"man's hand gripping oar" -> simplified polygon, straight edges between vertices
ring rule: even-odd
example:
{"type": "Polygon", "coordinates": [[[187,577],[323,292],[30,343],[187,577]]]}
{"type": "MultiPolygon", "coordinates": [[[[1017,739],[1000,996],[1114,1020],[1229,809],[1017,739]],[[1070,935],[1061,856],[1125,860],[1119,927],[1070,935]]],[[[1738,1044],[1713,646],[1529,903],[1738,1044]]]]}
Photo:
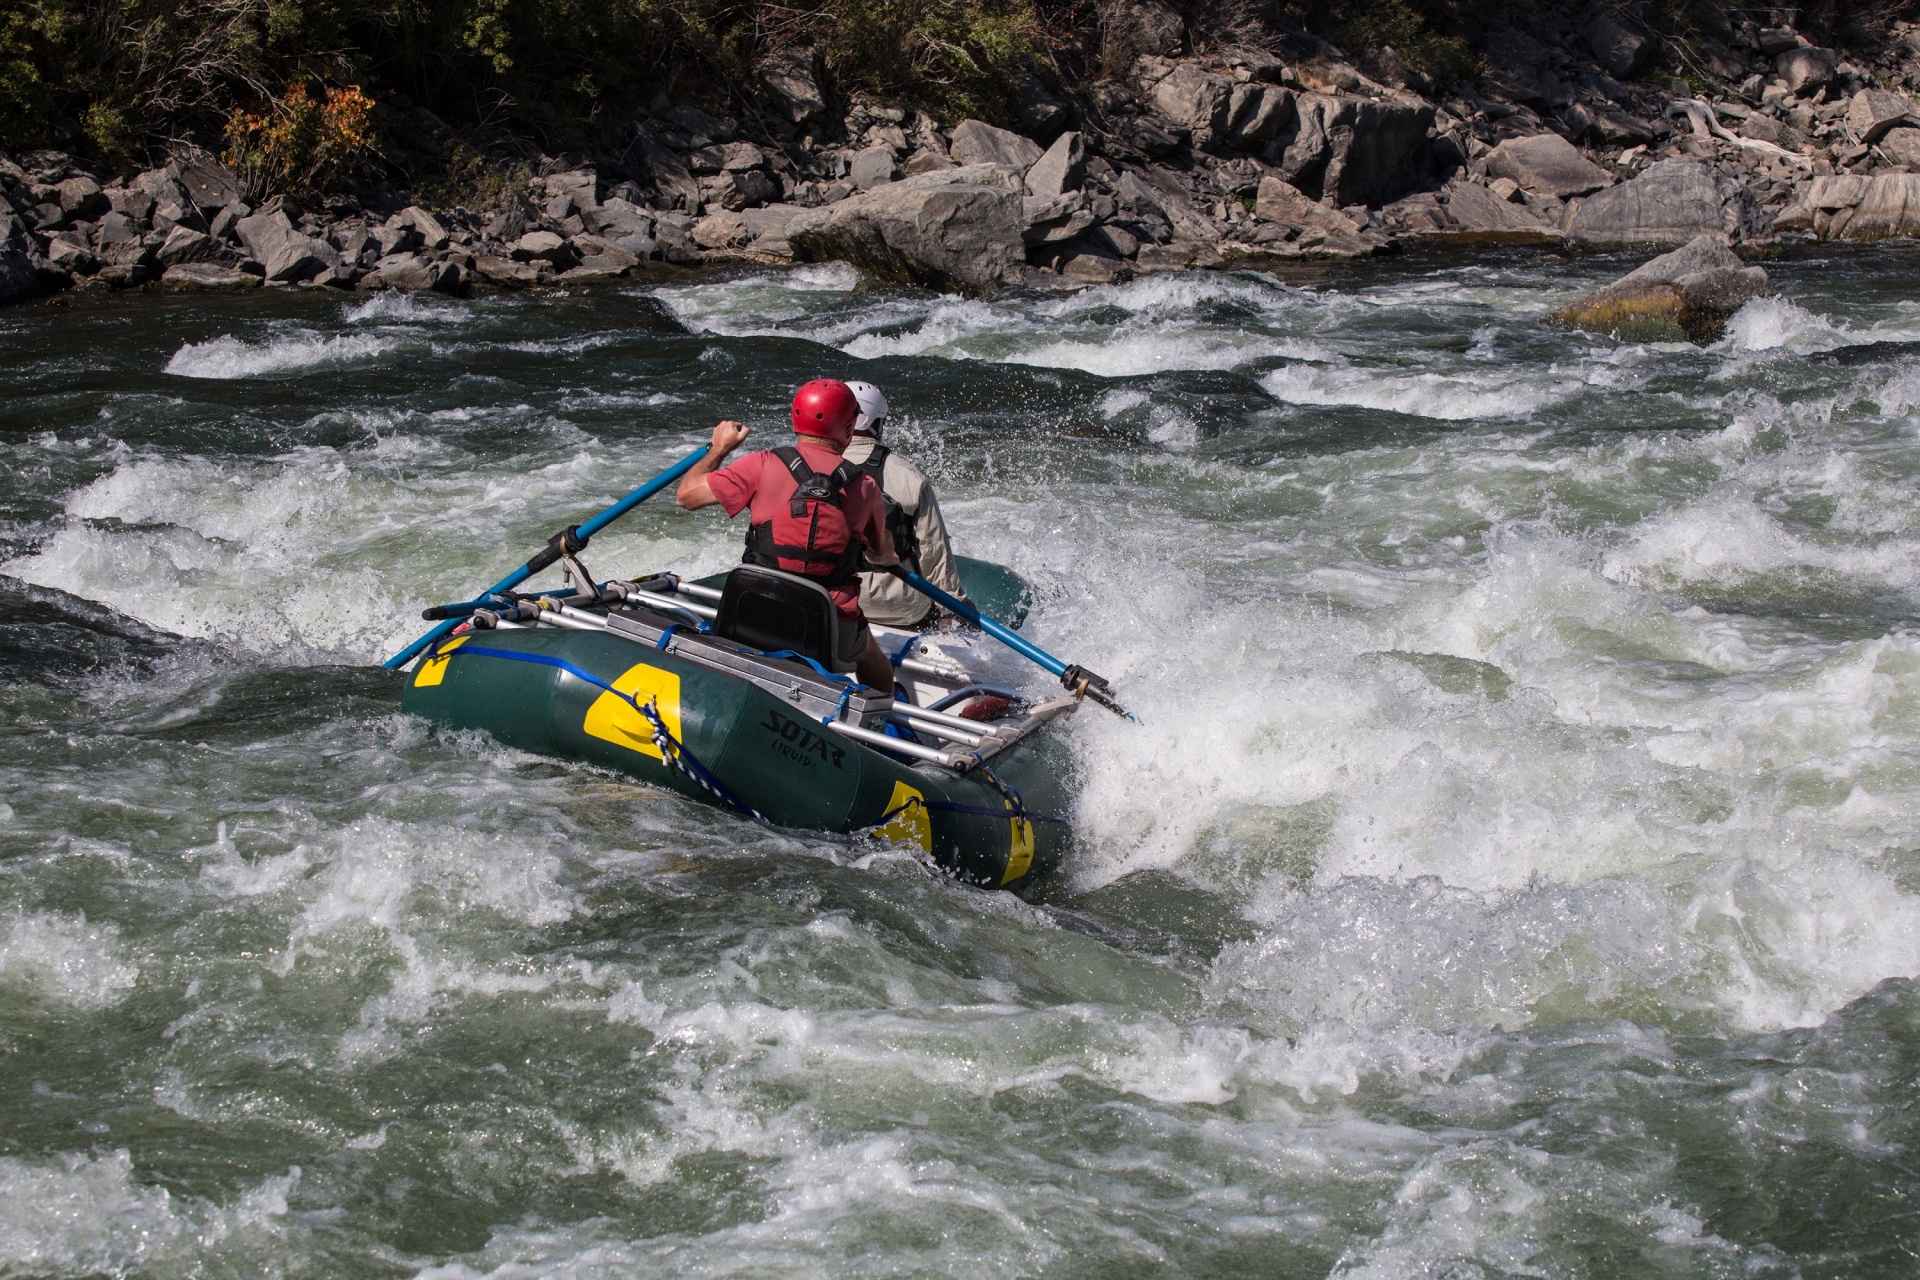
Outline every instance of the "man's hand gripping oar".
{"type": "Polygon", "coordinates": [[[1138,719],[1120,704],[1104,678],[1080,666],[1065,663],[998,622],[984,615],[970,603],[946,592],[918,574],[898,565],[877,567],[961,617],[1060,678],[1064,686],[1078,696],[1083,696],[1137,724],[1138,719]]]}

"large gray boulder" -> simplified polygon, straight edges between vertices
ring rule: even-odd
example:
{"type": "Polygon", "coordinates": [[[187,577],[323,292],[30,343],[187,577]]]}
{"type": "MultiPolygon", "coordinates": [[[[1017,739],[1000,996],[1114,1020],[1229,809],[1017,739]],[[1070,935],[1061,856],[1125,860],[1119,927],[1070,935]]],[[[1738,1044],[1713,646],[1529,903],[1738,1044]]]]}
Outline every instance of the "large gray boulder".
{"type": "Polygon", "coordinates": [[[1749,300],[1772,293],[1768,278],[1762,267],[1745,265],[1716,234],[1702,234],[1681,248],[1654,259],[1615,282],[1583,296],[1550,316],[1549,322],[1565,327],[1608,333],[1631,340],[1684,339],[1700,343],[1719,337],[1729,317],[1749,300]]]}
{"type": "Polygon", "coordinates": [[[1920,236],[1920,174],[1877,174],[1869,179],[1851,218],[1842,225],[1841,232],[1847,239],[1871,241],[1899,236],[1920,236]]]}
{"type": "Polygon", "coordinates": [[[1392,202],[1425,181],[1428,134],[1436,115],[1432,104],[1406,99],[1383,101],[1325,94],[1304,94],[1295,99],[1293,119],[1267,147],[1266,159],[1280,170],[1281,176],[1311,195],[1317,194],[1342,207],[1359,204],[1375,207],[1392,202]]]}
{"type": "Polygon", "coordinates": [[[1838,61],[1834,51],[1816,47],[1800,47],[1783,52],[1775,60],[1776,71],[1793,94],[1808,96],[1823,89],[1833,81],[1838,61]]]}
{"type": "Polygon", "coordinates": [[[338,254],[332,248],[303,234],[294,228],[284,212],[277,210],[271,213],[257,214],[234,222],[234,231],[250,258],[264,264],[266,281],[286,283],[303,280],[338,259],[338,254]]]}
{"type": "Polygon", "coordinates": [[[756,70],[761,82],[789,120],[797,125],[814,118],[824,111],[826,103],[814,71],[814,53],[810,48],[778,52],[762,59],[756,70]]]}
{"type": "Polygon", "coordinates": [[[1486,187],[1467,182],[1459,182],[1447,188],[1445,209],[1449,232],[1463,236],[1496,240],[1538,240],[1555,237],[1557,230],[1527,206],[1502,199],[1486,187]]]}
{"type": "Polygon", "coordinates": [[[1584,195],[1608,186],[1611,180],[1607,173],[1589,161],[1565,139],[1556,134],[1546,133],[1504,141],[1487,156],[1487,172],[1494,177],[1510,178],[1525,190],[1562,199],[1576,195],[1584,195]]]}
{"type": "Polygon", "coordinates": [[[1062,134],[1026,173],[1025,184],[1028,194],[1038,197],[1058,197],[1079,189],[1084,178],[1087,160],[1087,152],[1080,132],[1070,131],[1062,134]]]}
{"type": "Polygon", "coordinates": [[[1603,11],[1591,20],[1583,33],[1598,62],[1613,77],[1625,79],[1637,71],[1652,51],[1652,41],[1645,36],[1628,28],[1612,15],[1603,11]]]}
{"type": "Polygon", "coordinates": [[[1017,279],[1025,264],[1023,200],[1018,187],[950,179],[996,168],[982,165],[924,174],[867,191],[822,208],[803,210],[788,221],[785,234],[797,261],[845,260],[886,281],[974,294],[988,292],[1017,279]]]}
{"type": "Polygon", "coordinates": [[[1427,167],[1424,159],[1428,136],[1435,118],[1435,108],[1426,102],[1380,102],[1351,99],[1329,126],[1330,151],[1321,194],[1340,207],[1359,205],[1375,207],[1389,203],[1421,184],[1427,167]]]}
{"type": "Polygon", "coordinates": [[[1861,90],[1850,100],[1845,122],[1861,143],[1871,145],[1880,142],[1886,133],[1898,127],[1920,125],[1920,117],[1912,100],[1886,90],[1867,88],[1861,90]]]}
{"type": "Polygon", "coordinates": [[[23,300],[39,292],[40,280],[31,258],[32,242],[22,222],[10,212],[5,202],[0,202],[0,303],[9,303],[23,300]]]}
{"type": "Polygon", "coordinates": [[[1042,149],[1031,140],[1007,130],[1000,129],[975,119],[969,119],[956,126],[952,133],[949,149],[950,157],[961,166],[976,164],[998,164],[1025,171],[1042,157],[1042,149]]]}
{"type": "MultiPolygon", "coordinates": [[[[1204,130],[1209,138],[1223,134],[1227,129],[1234,81],[1190,63],[1182,63],[1147,87],[1147,97],[1158,113],[1176,125],[1199,134],[1204,130]]],[[[1204,145],[1204,139],[1196,138],[1196,145],[1204,145]]]]}
{"type": "Polygon", "coordinates": [[[1227,133],[1234,145],[1246,150],[1256,150],[1279,133],[1292,120],[1295,108],[1292,91],[1280,86],[1252,82],[1234,85],[1229,99],[1227,133]]]}
{"type": "Polygon", "coordinates": [[[1747,188],[1695,161],[1669,160],[1655,164],[1638,177],[1588,197],[1578,207],[1568,229],[1568,238],[1579,243],[1601,245],[1682,245],[1707,232],[1737,243],[1764,238],[1772,226],[1747,188]]]}
{"type": "Polygon", "coordinates": [[[160,279],[161,286],[171,289],[205,291],[241,291],[261,286],[261,278],[249,273],[207,262],[186,262],[168,266],[160,279]]]}
{"type": "Polygon", "coordinates": [[[1319,230],[1335,235],[1350,236],[1362,230],[1358,224],[1341,212],[1314,201],[1280,178],[1269,175],[1261,180],[1257,193],[1255,212],[1258,219],[1304,230],[1319,230]]]}

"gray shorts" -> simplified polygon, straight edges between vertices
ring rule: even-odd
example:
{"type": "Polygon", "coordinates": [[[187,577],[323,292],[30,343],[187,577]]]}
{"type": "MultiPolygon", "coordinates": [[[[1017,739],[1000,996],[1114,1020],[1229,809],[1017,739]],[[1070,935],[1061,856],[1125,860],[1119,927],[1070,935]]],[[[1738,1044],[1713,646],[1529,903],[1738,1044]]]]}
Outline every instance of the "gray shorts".
{"type": "Polygon", "coordinates": [[[838,632],[839,660],[845,664],[854,664],[864,658],[871,639],[871,628],[864,617],[852,621],[843,615],[839,619],[838,632]]]}

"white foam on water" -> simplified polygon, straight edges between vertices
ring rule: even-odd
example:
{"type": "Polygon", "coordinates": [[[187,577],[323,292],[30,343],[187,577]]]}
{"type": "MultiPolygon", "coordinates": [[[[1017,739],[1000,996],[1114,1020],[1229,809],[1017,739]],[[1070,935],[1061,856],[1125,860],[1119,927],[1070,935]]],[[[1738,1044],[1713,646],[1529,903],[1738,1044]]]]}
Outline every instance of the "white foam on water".
{"type": "Polygon", "coordinates": [[[393,323],[427,323],[465,325],[473,319],[474,311],[468,304],[428,292],[404,292],[389,290],[377,293],[363,302],[343,308],[342,319],[348,324],[393,323]]]}
{"type": "Polygon", "coordinates": [[[1260,385],[1282,403],[1317,406],[1341,406],[1381,410],[1446,421],[1479,421],[1530,416],[1568,400],[1585,388],[1580,377],[1521,375],[1498,379],[1406,371],[1395,368],[1363,367],[1342,362],[1334,365],[1291,364],[1261,376],[1260,385]]]}
{"type": "Polygon", "coordinates": [[[167,362],[162,372],[190,378],[232,380],[323,369],[374,360],[418,340],[405,333],[344,334],[322,336],[310,332],[253,343],[228,335],[198,343],[184,343],[167,362]]]}
{"type": "Polygon", "coordinates": [[[221,1260],[245,1273],[268,1260],[254,1255],[264,1244],[285,1247],[294,1229],[288,1221],[288,1198],[300,1182],[300,1169],[267,1179],[225,1207],[175,1195],[139,1180],[127,1149],[115,1149],[99,1156],[68,1151],[46,1158],[0,1157],[0,1271],[10,1275],[123,1277],[177,1269],[196,1270],[221,1260]]]}
{"type": "Polygon", "coordinates": [[[118,928],[109,922],[89,922],[84,915],[17,911],[0,916],[0,986],[23,990],[44,999],[82,1010],[108,1009],[126,998],[138,980],[140,966],[122,958],[118,928]]]}
{"type": "MultiPolygon", "coordinates": [[[[416,435],[387,435],[362,448],[303,447],[269,459],[228,461],[134,456],[66,498],[67,521],[29,553],[0,565],[0,571],[109,605],[132,617],[174,634],[219,640],[251,651],[322,660],[376,660],[414,638],[421,606],[464,597],[498,576],[510,555],[500,548],[538,545],[554,510],[582,510],[618,495],[605,487],[614,474],[591,441],[571,442],[565,429],[559,448],[536,459],[503,460],[499,469],[469,470],[416,435]]],[[[687,544],[651,539],[637,521],[610,533],[607,552],[646,566],[680,558],[687,544]]]]}

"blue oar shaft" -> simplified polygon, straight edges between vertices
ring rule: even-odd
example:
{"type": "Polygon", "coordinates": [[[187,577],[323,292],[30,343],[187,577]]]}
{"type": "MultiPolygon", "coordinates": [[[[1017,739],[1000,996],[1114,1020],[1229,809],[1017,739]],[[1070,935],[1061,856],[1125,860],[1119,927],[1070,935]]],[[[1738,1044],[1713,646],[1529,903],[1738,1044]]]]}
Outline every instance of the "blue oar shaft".
{"type": "Polygon", "coordinates": [[[1066,664],[998,622],[984,615],[968,602],[946,592],[916,573],[902,569],[896,574],[910,586],[994,637],[1057,676],[1066,673],[1066,664]]]}
{"type": "Polygon", "coordinates": [[[1002,624],[984,615],[969,603],[944,591],[918,574],[894,565],[888,572],[1055,675],[1061,677],[1063,684],[1127,719],[1137,722],[1137,718],[1125,709],[1111,693],[1105,680],[1093,672],[1063,662],[1002,624]]]}
{"type": "MultiPolygon", "coordinates": [[[[581,543],[638,505],[680,479],[708,452],[704,445],[571,532],[581,543]]],[[[510,591],[535,574],[548,567],[559,558],[555,543],[549,543],[548,547],[489,588],[480,598],[510,591]]],[[[383,664],[386,669],[398,669],[459,626],[461,620],[456,618],[445,620],[383,664]]]]}

